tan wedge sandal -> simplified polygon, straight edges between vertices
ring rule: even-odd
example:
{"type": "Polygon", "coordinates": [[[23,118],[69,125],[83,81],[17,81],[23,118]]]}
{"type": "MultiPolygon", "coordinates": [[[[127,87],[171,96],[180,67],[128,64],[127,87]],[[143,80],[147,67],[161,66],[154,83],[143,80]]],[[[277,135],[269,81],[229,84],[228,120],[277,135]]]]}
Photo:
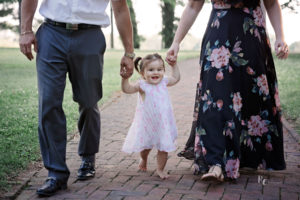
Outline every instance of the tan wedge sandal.
{"type": "Polygon", "coordinates": [[[211,166],[208,172],[209,173],[204,174],[201,178],[201,180],[206,181],[218,181],[223,182],[224,178],[224,175],[223,175],[221,167],[217,165],[212,165],[214,166],[211,166]]]}

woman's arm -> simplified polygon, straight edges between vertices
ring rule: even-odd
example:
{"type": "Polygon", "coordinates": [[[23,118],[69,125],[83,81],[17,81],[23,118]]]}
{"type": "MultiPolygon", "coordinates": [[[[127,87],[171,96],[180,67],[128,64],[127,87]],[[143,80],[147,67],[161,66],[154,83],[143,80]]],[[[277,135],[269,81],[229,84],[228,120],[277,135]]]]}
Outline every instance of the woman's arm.
{"type": "Polygon", "coordinates": [[[198,15],[202,8],[204,3],[204,0],[199,0],[197,1],[193,0],[189,0],[189,1],[183,12],[179,22],[179,24],[174,37],[173,42],[167,53],[166,61],[171,65],[173,65],[176,63],[178,51],[179,51],[179,46],[181,42],[193,24],[198,15]]]}
{"type": "Polygon", "coordinates": [[[275,47],[276,56],[280,59],[286,59],[288,56],[288,47],[285,41],[284,36],[283,30],[282,15],[280,6],[278,0],[264,0],[264,4],[269,18],[273,28],[276,36],[275,47]]]}
{"type": "Polygon", "coordinates": [[[168,78],[168,82],[167,86],[171,86],[177,84],[175,83],[179,82],[180,78],[180,73],[177,63],[173,66],[171,66],[172,72],[171,76],[169,77],[168,78]]]}
{"type": "Polygon", "coordinates": [[[129,83],[129,79],[126,79],[122,78],[121,87],[122,87],[122,91],[125,93],[130,94],[135,93],[139,91],[140,91],[140,89],[139,82],[137,82],[134,84],[129,83]]]}

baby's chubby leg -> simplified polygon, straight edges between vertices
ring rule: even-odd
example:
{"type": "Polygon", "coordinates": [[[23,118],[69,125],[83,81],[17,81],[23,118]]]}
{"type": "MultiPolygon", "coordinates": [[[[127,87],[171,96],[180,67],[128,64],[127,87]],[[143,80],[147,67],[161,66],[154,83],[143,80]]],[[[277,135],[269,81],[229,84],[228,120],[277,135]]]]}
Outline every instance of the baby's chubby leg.
{"type": "Polygon", "coordinates": [[[168,156],[168,152],[160,151],[158,151],[157,154],[157,173],[161,179],[165,179],[169,177],[164,171],[165,166],[167,162],[168,156]]]}
{"type": "Polygon", "coordinates": [[[142,151],[141,150],[140,155],[141,159],[139,165],[139,169],[142,171],[147,171],[147,162],[148,156],[151,150],[152,149],[146,149],[142,151]]]}

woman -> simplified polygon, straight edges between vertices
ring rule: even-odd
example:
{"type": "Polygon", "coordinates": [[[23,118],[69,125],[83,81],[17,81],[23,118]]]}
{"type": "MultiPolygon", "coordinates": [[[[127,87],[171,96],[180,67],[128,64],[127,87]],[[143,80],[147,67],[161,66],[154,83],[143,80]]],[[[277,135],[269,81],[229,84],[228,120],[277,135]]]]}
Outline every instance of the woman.
{"type": "MultiPolygon", "coordinates": [[[[196,127],[195,150],[195,166],[196,174],[201,167],[202,156],[210,168],[208,172],[202,176],[202,180],[215,180],[224,181],[223,170],[228,178],[235,179],[239,177],[239,167],[245,167],[281,170],[286,169],[283,151],[283,142],[280,104],[278,94],[278,88],[274,64],[267,34],[265,28],[265,21],[259,0],[216,0],[211,2],[213,7],[202,43],[200,59],[201,72],[198,89],[199,95],[196,102],[199,106],[196,127]]],[[[180,20],[172,45],[168,51],[166,61],[171,64],[176,62],[180,44],[202,8],[204,0],[189,0],[180,20]]],[[[278,0],[264,0],[265,7],[276,35],[275,49],[276,55],[280,60],[288,57],[288,47],[285,42],[283,33],[281,9],[278,0]]]]}

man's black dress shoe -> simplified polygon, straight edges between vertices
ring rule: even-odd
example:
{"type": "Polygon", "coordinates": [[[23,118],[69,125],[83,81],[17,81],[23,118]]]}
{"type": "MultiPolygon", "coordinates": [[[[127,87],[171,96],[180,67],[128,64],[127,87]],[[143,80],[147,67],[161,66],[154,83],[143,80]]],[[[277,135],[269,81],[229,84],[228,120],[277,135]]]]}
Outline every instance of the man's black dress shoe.
{"type": "Polygon", "coordinates": [[[77,179],[80,180],[86,180],[94,177],[95,175],[95,171],[94,162],[90,161],[82,161],[80,168],[78,170],[77,179]]]}
{"type": "Polygon", "coordinates": [[[67,184],[68,183],[57,180],[55,177],[48,177],[45,182],[42,186],[41,188],[37,189],[36,193],[40,196],[51,196],[55,194],[58,190],[62,190],[67,189],[67,184]]]}
{"type": "Polygon", "coordinates": [[[178,153],[177,156],[179,157],[183,157],[189,160],[194,160],[195,156],[194,155],[194,148],[187,148],[189,149],[185,149],[178,153]]]}

